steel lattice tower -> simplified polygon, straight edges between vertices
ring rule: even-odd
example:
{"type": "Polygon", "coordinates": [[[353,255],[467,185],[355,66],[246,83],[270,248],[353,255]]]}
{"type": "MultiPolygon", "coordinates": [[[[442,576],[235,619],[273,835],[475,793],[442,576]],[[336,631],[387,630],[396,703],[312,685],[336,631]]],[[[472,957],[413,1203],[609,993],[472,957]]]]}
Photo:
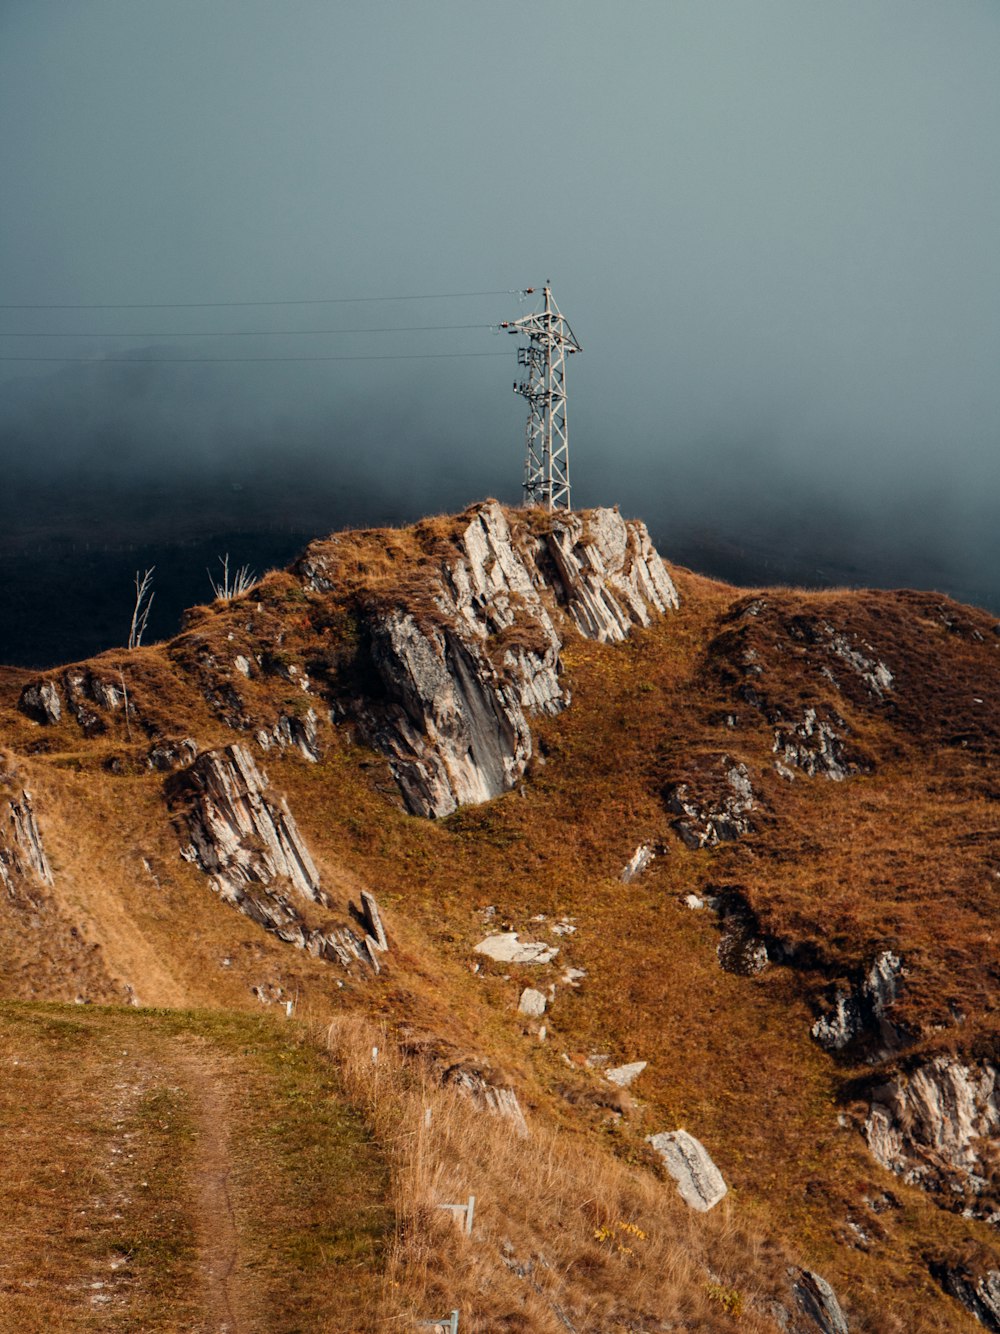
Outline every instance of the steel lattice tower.
{"type": "Polygon", "coordinates": [[[526,455],[523,488],[525,505],[539,505],[551,510],[558,508],[571,509],[565,360],[567,356],[583,350],[553,299],[550,286],[546,282],[542,309],[513,321],[501,323],[513,335],[528,336],[528,345],[517,348],[518,365],[527,368],[527,379],[513,384],[514,391],[527,399],[529,408],[526,430],[526,455]]]}

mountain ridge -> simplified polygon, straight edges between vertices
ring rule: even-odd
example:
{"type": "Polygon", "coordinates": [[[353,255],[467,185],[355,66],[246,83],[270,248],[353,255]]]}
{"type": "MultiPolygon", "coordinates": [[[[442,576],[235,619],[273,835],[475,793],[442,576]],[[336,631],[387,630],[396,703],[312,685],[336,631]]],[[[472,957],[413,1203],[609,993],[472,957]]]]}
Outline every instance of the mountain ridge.
{"type": "MultiPolygon", "coordinates": [[[[996,954],[990,955],[1000,861],[994,810],[1000,640],[993,617],[931,594],[735,590],[679,569],[663,575],[644,529],[608,510],[566,518],[483,505],[403,530],[348,533],[312,544],[289,572],[272,574],[243,598],[192,611],[175,640],[45,673],[0,672],[8,897],[2,935],[22,968],[6,978],[7,995],[234,1008],[312,1005],[317,1017],[359,1007],[445,1077],[473,1091],[512,1089],[530,1124],[551,1123],[656,1173],[644,1135],[685,1126],[708,1146],[738,1202],[729,1208],[832,1281],[852,1330],[967,1328],[957,1292],[987,1292],[995,1260],[996,954]],[[547,964],[497,963],[475,953],[476,941],[510,929],[544,944],[547,964]],[[234,765],[231,809],[211,836],[216,863],[196,853],[225,801],[193,780],[207,763],[234,765]],[[607,1055],[609,1066],[648,1061],[633,1090],[617,1094],[590,1059],[607,1055]],[[35,819],[55,885],[33,868],[14,810],[35,819]],[[316,867],[316,895],[276,858],[301,843],[316,867]],[[390,948],[382,947],[362,894],[375,894],[390,948]],[[517,999],[530,981],[544,1014],[524,1017],[517,999]],[[641,847],[649,854],[627,885],[619,875],[641,847]],[[40,951],[30,917],[53,922],[40,951]]],[[[775,1328],[744,1260],[738,1288],[756,1328],[775,1328]]],[[[702,1328],[730,1328],[731,1318],[704,1278],[702,1328]]],[[[800,1300],[774,1295],[788,1321],[806,1320],[800,1300]]]]}

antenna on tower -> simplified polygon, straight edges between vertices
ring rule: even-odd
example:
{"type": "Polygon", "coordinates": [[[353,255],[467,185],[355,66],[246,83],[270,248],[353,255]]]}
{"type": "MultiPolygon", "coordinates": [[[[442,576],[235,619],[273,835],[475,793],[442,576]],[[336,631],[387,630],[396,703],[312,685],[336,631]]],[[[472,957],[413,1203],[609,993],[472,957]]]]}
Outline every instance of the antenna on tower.
{"type": "MultiPolygon", "coordinates": [[[[501,323],[500,327],[515,335],[528,336],[528,345],[517,348],[518,365],[527,369],[527,379],[514,383],[513,390],[528,400],[529,409],[526,430],[526,454],[523,487],[525,506],[571,509],[565,363],[566,356],[583,350],[554,300],[548,280],[543,287],[543,308],[516,320],[501,323]]],[[[534,293],[530,287],[524,294],[534,293]]]]}

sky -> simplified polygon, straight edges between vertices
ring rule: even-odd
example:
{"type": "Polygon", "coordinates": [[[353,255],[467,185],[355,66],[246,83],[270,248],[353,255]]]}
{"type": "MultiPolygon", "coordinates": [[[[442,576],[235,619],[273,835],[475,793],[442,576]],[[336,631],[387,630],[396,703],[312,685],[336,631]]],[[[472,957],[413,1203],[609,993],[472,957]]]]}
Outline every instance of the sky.
{"type": "Polygon", "coordinates": [[[645,518],[664,553],[751,582],[768,573],[805,582],[928,583],[1000,608],[1000,537],[995,528],[1000,412],[1000,7],[991,0],[514,0],[500,5],[457,0],[168,0],[0,0],[0,470],[0,565],[14,578],[33,542],[102,539],[131,546],[282,526],[297,536],[351,523],[397,522],[490,495],[517,503],[523,465],[524,401],[512,394],[515,342],[489,327],[532,309],[516,292],[548,281],[584,350],[569,363],[571,463],[575,505],[614,503],[645,518]]]}

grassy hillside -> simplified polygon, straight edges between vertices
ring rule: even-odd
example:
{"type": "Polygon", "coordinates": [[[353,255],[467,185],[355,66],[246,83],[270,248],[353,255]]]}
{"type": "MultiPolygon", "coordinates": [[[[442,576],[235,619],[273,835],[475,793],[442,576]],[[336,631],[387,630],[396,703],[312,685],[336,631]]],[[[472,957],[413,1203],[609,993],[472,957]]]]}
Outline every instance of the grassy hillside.
{"type": "Polygon", "coordinates": [[[0,727],[7,791],[29,788],[54,877],[0,903],[4,968],[5,1129],[30,1144],[31,1173],[9,1164],[8,1219],[28,1217],[23,1249],[9,1253],[2,1288],[12,1328],[92,1328],[200,1329],[230,1300],[236,1330],[376,1329],[387,1318],[462,1310],[462,1330],[774,1329],[766,1304],[786,1291],[789,1264],[815,1269],[833,1284],[854,1331],[887,1333],[978,1328],[930,1275],[935,1257],[996,1254],[995,1232],[877,1166],[860,1135],[867,1087],[921,1053],[997,1051],[998,752],[1000,732],[1000,639],[989,616],[929,594],[737,590],[676,569],[682,608],[615,646],[566,637],[562,666],[574,701],[561,715],[532,722],[537,750],[523,781],[507,794],[434,823],[406,814],[385,760],[362,744],[348,715],[319,721],[320,762],[274,747],[257,760],[289,804],[340,921],[365,887],[377,894],[391,943],[379,975],[341,968],[286,945],[220,900],[189,861],[162,775],[145,764],[152,737],[193,737],[201,749],[251,738],[258,720],[310,705],[295,676],[306,672],[336,706],[361,671],[354,606],[421,596],[433,555],[453,538],[456,520],[339,541],[337,588],[313,593],[293,574],[271,574],[243,600],[197,610],[177,641],[95,659],[90,669],[126,681],[133,712],[88,735],[67,712],[54,727],[31,721],[16,705],[28,674],[0,672],[0,727]],[[893,1018],[905,1035],[905,1057],[856,1046],[830,1055],[809,1034],[833,987],[884,949],[900,954],[907,968],[893,1018]],[[704,1142],[731,1188],[726,1201],[706,1216],[690,1214],[645,1143],[647,1134],[684,1127],[704,1142]],[[743,764],[754,792],[746,828],[736,840],[688,847],[670,801],[678,786],[710,805],[721,772],[743,764]],[[686,906],[689,898],[737,903],[777,959],[757,974],[721,968],[722,915],[686,906]],[[774,736],[797,737],[808,709],[836,733],[847,774],[840,782],[782,761],[774,736]],[[531,1130],[526,1140],[454,1090],[461,1069],[516,1090],[531,1130]],[[483,936],[509,926],[560,951],[548,965],[497,964],[473,952],[483,936]],[[248,722],[229,727],[218,668],[243,653],[266,666],[247,681],[230,672],[248,722]],[[465,1240],[433,1204],[477,1194],[480,1224],[465,1240]],[[649,1063],[627,1094],[613,1088],[592,1057],[649,1063]],[[108,1156],[128,1132],[138,1148],[125,1187],[114,1186],[108,1156]],[[657,850],[650,868],[628,885],[618,875],[640,843],[657,850]],[[220,1160],[234,1183],[229,1230],[218,1236],[220,1160]],[[876,691],[844,647],[891,674],[892,686],[876,691]],[[548,997],[541,1020],[517,1010],[527,984],[548,997]],[[106,1211],[120,1188],[130,1199],[114,1226],[106,1211]],[[32,1254],[47,1256],[34,1290],[32,1254]]]}

